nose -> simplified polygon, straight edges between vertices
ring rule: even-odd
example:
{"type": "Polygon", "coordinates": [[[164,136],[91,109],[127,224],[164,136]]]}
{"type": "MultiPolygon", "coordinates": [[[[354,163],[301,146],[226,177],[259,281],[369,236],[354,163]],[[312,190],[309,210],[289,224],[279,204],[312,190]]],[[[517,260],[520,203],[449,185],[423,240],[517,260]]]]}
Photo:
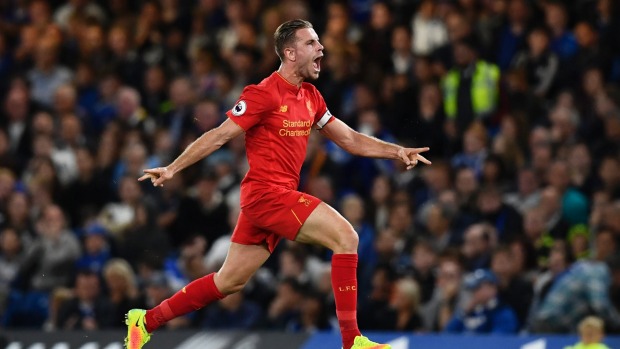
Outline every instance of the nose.
{"type": "Polygon", "coordinates": [[[324,47],[319,41],[317,41],[318,47],[318,51],[323,51],[324,47]]]}

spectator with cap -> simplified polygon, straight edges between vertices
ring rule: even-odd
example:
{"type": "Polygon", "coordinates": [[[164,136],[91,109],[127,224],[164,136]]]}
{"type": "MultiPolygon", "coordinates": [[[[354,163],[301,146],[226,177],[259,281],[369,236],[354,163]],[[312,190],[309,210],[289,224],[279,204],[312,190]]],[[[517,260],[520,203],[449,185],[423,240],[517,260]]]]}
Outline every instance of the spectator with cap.
{"type": "Polygon", "coordinates": [[[99,275],[102,273],[104,266],[111,257],[111,253],[107,239],[108,232],[103,226],[97,223],[91,223],[85,227],[83,237],[83,250],[84,252],[76,262],[76,266],[77,270],[89,270],[99,275]]]}
{"type": "Polygon", "coordinates": [[[509,306],[502,303],[498,296],[497,278],[491,271],[483,269],[478,269],[465,279],[465,285],[472,293],[471,299],[465,309],[456,313],[450,322],[446,326],[445,331],[453,333],[488,333],[507,334],[516,333],[518,329],[518,321],[513,309],[509,306]]]}

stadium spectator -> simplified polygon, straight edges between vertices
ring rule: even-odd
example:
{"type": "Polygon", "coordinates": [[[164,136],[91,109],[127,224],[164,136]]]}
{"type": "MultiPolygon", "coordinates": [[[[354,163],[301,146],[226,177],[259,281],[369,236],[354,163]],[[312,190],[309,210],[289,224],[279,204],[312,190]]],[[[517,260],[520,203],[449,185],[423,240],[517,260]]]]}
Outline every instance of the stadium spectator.
{"type": "Polygon", "coordinates": [[[396,319],[395,329],[399,331],[418,331],[422,329],[422,321],[419,314],[420,298],[420,288],[415,280],[408,278],[402,278],[395,282],[394,291],[390,304],[395,311],[396,319]]]}
{"type": "Polygon", "coordinates": [[[130,265],[126,260],[115,258],[110,260],[104,265],[102,273],[103,278],[107,292],[107,298],[111,308],[111,327],[122,327],[125,314],[128,310],[137,306],[144,306],[144,298],[139,292],[136,276],[130,265]]]}
{"type": "Polygon", "coordinates": [[[555,80],[559,67],[559,60],[556,54],[550,50],[550,32],[544,27],[536,27],[529,32],[527,36],[527,49],[522,51],[517,54],[512,63],[514,68],[523,70],[529,87],[532,89],[534,94],[539,97],[545,97],[549,92],[553,91],[555,80]]]}
{"type": "Polygon", "coordinates": [[[205,328],[210,330],[215,329],[239,329],[250,330],[255,328],[263,321],[263,316],[261,308],[258,304],[246,298],[243,292],[238,293],[217,302],[209,306],[205,310],[204,319],[202,325],[205,328]]]}
{"type": "Polygon", "coordinates": [[[391,308],[389,303],[392,290],[395,279],[395,273],[392,267],[388,264],[381,264],[376,267],[372,276],[371,287],[368,297],[360,305],[358,318],[360,329],[371,330],[386,330],[394,328],[397,320],[395,312],[391,308]]]}
{"type": "Polygon", "coordinates": [[[498,291],[497,280],[494,274],[487,270],[478,269],[465,280],[466,287],[472,291],[472,298],[462,313],[458,311],[446,326],[445,331],[453,333],[496,333],[507,334],[516,333],[518,329],[518,320],[511,307],[502,303],[498,298],[498,291]]]}
{"type": "Polygon", "coordinates": [[[439,257],[439,262],[437,268],[436,285],[431,300],[424,305],[421,310],[425,329],[432,331],[443,331],[453,316],[465,306],[465,293],[462,284],[464,271],[462,264],[457,256],[447,253],[439,257]]]}
{"type": "Polygon", "coordinates": [[[0,309],[4,314],[12,284],[17,278],[20,266],[24,257],[24,247],[21,238],[15,229],[10,227],[0,230],[0,309]]]}
{"type": "Polygon", "coordinates": [[[39,291],[50,292],[56,287],[68,286],[70,281],[75,262],[81,255],[80,245],[74,234],[68,230],[66,220],[62,209],[56,205],[51,205],[42,209],[41,216],[36,223],[37,237],[29,248],[19,273],[26,283],[26,289],[39,291]]]}
{"type": "Polygon", "coordinates": [[[501,192],[499,188],[495,186],[486,186],[481,189],[478,195],[477,210],[479,221],[489,224],[497,231],[497,238],[499,242],[506,242],[521,234],[523,230],[523,221],[521,215],[513,207],[502,202],[501,192]]]}
{"type": "Polygon", "coordinates": [[[609,349],[605,344],[601,343],[604,337],[604,321],[596,316],[588,316],[579,322],[578,329],[580,340],[578,343],[573,346],[566,347],[565,349],[593,348],[598,349],[609,349]]]}
{"type": "Polygon", "coordinates": [[[526,323],[529,308],[530,308],[533,296],[533,289],[531,283],[523,278],[515,267],[517,266],[512,262],[514,258],[514,252],[507,246],[500,246],[494,250],[491,262],[491,271],[497,276],[498,298],[509,306],[514,311],[518,321],[518,329],[522,328],[526,323]]]}
{"type": "Polygon", "coordinates": [[[277,292],[273,301],[270,305],[267,314],[267,319],[268,327],[275,330],[295,331],[300,321],[303,296],[303,287],[295,278],[289,277],[282,280],[278,283],[277,292]]]}
{"type": "Polygon", "coordinates": [[[556,281],[554,286],[549,293],[541,303],[539,308],[533,315],[532,330],[536,332],[556,332],[574,331],[578,325],[578,321],[588,314],[595,314],[603,319],[614,328],[620,324],[620,315],[611,302],[609,291],[612,284],[612,275],[616,274],[620,264],[614,263],[607,264],[592,260],[583,260],[575,263],[556,281]]]}
{"type": "Polygon", "coordinates": [[[85,227],[83,234],[83,252],[81,257],[76,262],[76,270],[88,270],[101,276],[105,264],[106,264],[111,257],[110,248],[107,239],[107,232],[104,227],[96,223],[92,223],[85,227]]]}
{"type": "Polygon", "coordinates": [[[89,330],[104,329],[112,325],[112,314],[110,305],[101,293],[100,282],[97,274],[89,271],[80,271],[77,275],[74,287],[74,297],[63,302],[60,306],[56,321],[55,328],[65,330],[76,330],[74,329],[89,330]]]}
{"type": "Polygon", "coordinates": [[[567,27],[568,25],[568,14],[565,6],[562,2],[554,1],[546,4],[543,9],[545,12],[545,19],[546,25],[551,29],[551,48],[560,58],[564,62],[573,56],[577,50],[577,43],[574,36],[567,27]]]}
{"type": "Polygon", "coordinates": [[[59,64],[59,49],[57,44],[49,40],[40,40],[36,46],[35,64],[34,68],[29,71],[28,76],[29,81],[32,85],[32,96],[33,100],[42,104],[48,107],[52,106],[53,101],[52,97],[57,88],[66,83],[70,83],[73,77],[71,70],[59,64]]]}
{"type": "Polygon", "coordinates": [[[538,178],[532,168],[524,167],[518,171],[517,180],[517,189],[515,192],[504,195],[503,201],[512,206],[520,212],[523,215],[531,209],[537,206],[540,202],[541,193],[538,178]]]}
{"type": "Polygon", "coordinates": [[[444,100],[444,108],[447,120],[460,134],[469,128],[474,121],[489,123],[498,106],[499,100],[499,91],[500,71],[496,65],[480,59],[477,44],[471,37],[455,42],[453,49],[455,67],[449,70],[442,80],[442,84],[444,100]]]}
{"type": "Polygon", "coordinates": [[[445,24],[436,16],[435,3],[429,0],[421,2],[420,6],[414,17],[412,18],[411,25],[414,36],[412,37],[413,51],[416,55],[428,55],[434,50],[447,42],[448,37],[445,24]]]}

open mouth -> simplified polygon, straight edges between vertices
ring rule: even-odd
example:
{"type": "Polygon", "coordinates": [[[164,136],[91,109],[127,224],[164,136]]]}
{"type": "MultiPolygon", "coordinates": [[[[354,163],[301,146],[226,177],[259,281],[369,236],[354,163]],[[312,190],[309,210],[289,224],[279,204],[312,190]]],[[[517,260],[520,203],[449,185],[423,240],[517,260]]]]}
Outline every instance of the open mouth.
{"type": "Polygon", "coordinates": [[[318,56],[320,57],[315,58],[313,62],[313,66],[315,70],[315,71],[319,72],[320,70],[320,65],[322,57],[323,56],[318,56]]]}

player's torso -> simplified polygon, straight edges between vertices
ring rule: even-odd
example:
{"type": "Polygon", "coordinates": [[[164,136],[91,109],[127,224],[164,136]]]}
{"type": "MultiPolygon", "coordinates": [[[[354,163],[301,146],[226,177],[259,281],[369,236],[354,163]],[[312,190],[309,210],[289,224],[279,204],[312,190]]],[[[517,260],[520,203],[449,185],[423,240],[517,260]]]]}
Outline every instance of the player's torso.
{"type": "Polygon", "coordinates": [[[292,189],[296,189],[299,179],[299,173],[305,157],[308,138],[312,129],[316,111],[312,96],[312,92],[303,87],[295,93],[285,86],[273,83],[266,86],[266,88],[272,89],[274,98],[277,103],[271,111],[265,113],[259,124],[246,132],[246,147],[250,164],[250,171],[246,179],[272,183],[292,189]]]}

